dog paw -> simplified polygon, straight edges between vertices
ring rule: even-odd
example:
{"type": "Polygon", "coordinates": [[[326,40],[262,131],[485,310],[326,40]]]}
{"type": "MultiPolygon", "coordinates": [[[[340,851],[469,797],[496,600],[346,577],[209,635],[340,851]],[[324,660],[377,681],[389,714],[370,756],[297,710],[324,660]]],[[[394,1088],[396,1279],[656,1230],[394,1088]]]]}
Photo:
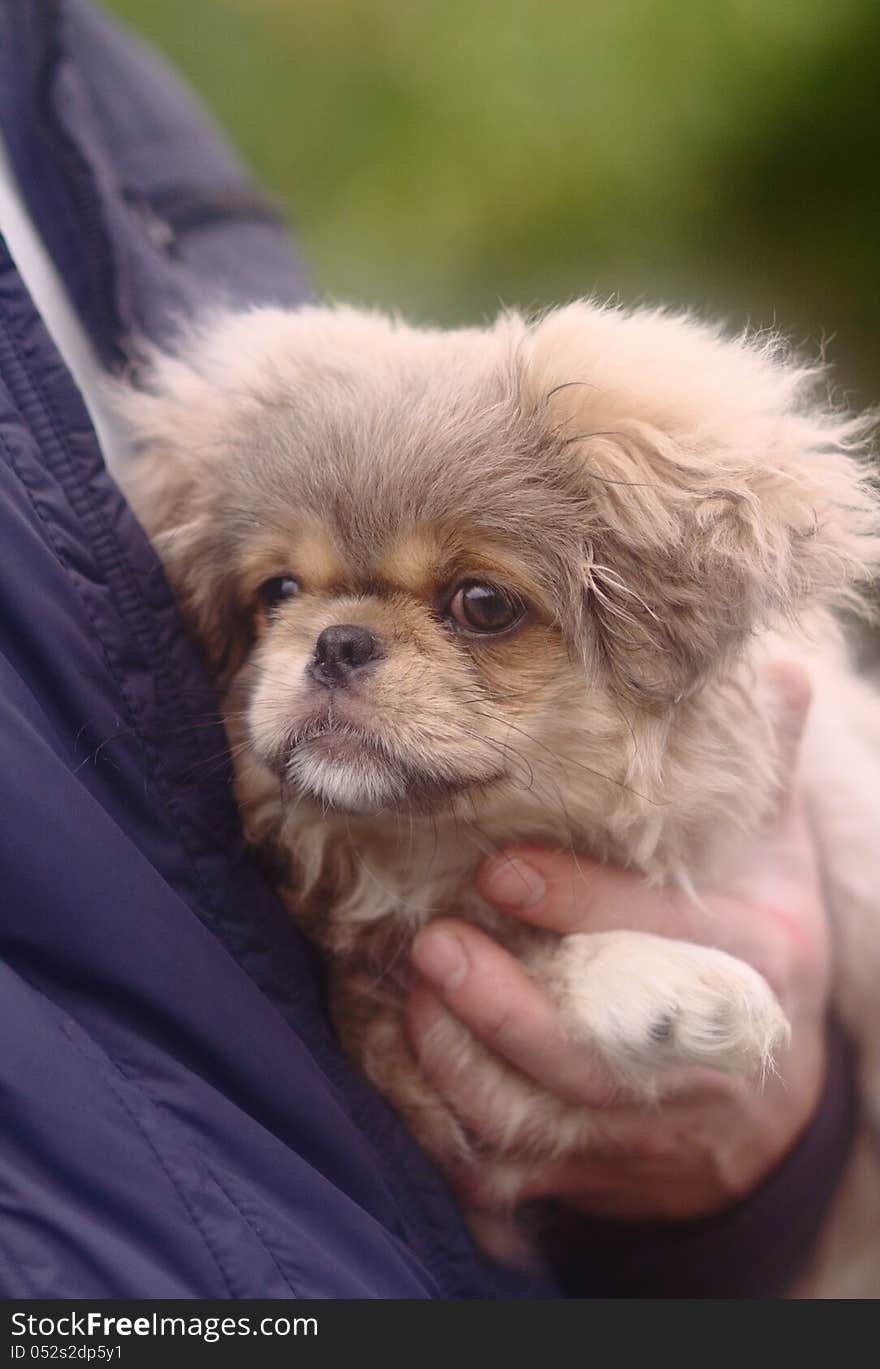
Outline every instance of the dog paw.
{"type": "Polygon", "coordinates": [[[552,988],[561,1004],[569,1032],[596,1047],[608,1065],[627,1084],[648,1095],[656,1092],[663,1071],[682,1066],[705,1066],[745,1077],[763,1079],[772,1068],[776,1051],[787,1042],[791,1030],[780,1005],[764,979],[746,963],[717,950],[633,931],[565,937],[555,958],[552,988]]]}

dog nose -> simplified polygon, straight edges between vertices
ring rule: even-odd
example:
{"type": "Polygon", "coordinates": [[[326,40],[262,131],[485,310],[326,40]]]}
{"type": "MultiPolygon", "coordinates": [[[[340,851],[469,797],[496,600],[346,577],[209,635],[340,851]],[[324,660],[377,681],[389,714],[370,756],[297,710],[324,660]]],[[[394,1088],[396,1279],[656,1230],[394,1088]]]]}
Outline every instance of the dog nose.
{"type": "Polygon", "coordinates": [[[351,674],[383,655],[380,641],[367,629],[361,626],[344,624],[331,626],[324,629],[317,638],[314,656],[310,669],[311,676],[319,683],[328,686],[343,685],[351,674]]]}

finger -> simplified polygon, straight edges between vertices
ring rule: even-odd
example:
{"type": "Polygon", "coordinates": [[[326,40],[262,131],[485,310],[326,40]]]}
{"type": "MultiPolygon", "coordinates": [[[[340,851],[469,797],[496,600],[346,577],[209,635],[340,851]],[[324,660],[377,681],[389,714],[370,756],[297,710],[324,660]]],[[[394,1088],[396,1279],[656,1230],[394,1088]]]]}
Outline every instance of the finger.
{"type": "MultiPolygon", "coordinates": [[[[817,848],[797,781],[800,746],[812,698],[812,687],[805,670],[793,661],[774,661],[764,673],[772,694],[773,724],[777,747],[777,807],[762,830],[743,847],[743,854],[727,884],[726,893],[749,903],[753,917],[762,917],[765,934],[772,938],[771,924],[783,932],[782,957],[774,957],[784,980],[796,966],[809,972],[828,959],[829,929],[817,848]]],[[[778,990],[773,974],[758,965],[778,990]]],[[[813,987],[820,994],[823,986],[820,975],[813,987]]]]}
{"type": "Polygon", "coordinates": [[[478,890],[490,903],[533,924],[564,934],[622,929],[637,929],[662,935],[688,938],[693,930],[694,910],[676,890],[654,886],[639,874],[597,864],[588,858],[553,852],[532,845],[513,848],[492,857],[480,866],[476,878],[478,890]]]}
{"type": "MultiPolygon", "coordinates": [[[[483,1063],[476,1069],[471,1058],[450,1050],[449,1034],[444,1031],[451,1017],[447,1008],[428,986],[419,982],[414,988],[407,1006],[407,1022],[410,1039],[423,1075],[483,1149],[500,1154],[513,1148],[522,1149],[524,1124],[521,1108],[512,1100],[510,1071],[483,1063]]],[[[620,1102],[613,1108],[613,1141],[607,1141],[607,1153],[617,1158],[631,1141],[643,1142],[646,1126],[650,1135],[657,1129],[659,1114],[640,1103],[620,1102]]],[[[680,1070],[672,1072],[670,1099],[680,1090],[687,1090],[685,1097],[693,1098],[701,1087],[711,1101],[728,1091],[727,1080],[721,1079],[720,1087],[712,1073],[680,1070]]],[[[590,1149],[601,1159],[606,1151],[597,1137],[590,1149]]],[[[475,1175],[471,1166],[462,1169],[458,1177],[475,1175]]],[[[578,1106],[584,1100],[579,1096],[570,1100],[578,1106]]]]}
{"type": "Polygon", "coordinates": [[[562,1201],[570,1208],[588,1217],[622,1220],[664,1220],[703,1216],[719,1206],[719,1195],[729,1201],[740,1194],[719,1193],[719,1181],[708,1166],[695,1163],[694,1157],[688,1157],[689,1163],[676,1165],[670,1170],[670,1161],[626,1158],[605,1161],[573,1160],[530,1173],[518,1194],[520,1201],[548,1198],[562,1201]]]}
{"type": "Polygon", "coordinates": [[[444,1004],[488,1048],[551,1093],[582,1105],[603,1106],[619,1097],[620,1089],[594,1052],[567,1039],[557,1010],[518,961],[476,928],[450,920],[435,920],[418,935],[412,949],[413,963],[444,1004]]]}
{"type": "Polygon", "coordinates": [[[775,661],[767,669],[766,678],[771,690],[775,731],[778,749],[777,771],[780,799],[780,814],[784,813],[795,790],[800,746],[812,698],[812,687],[807,673],[798,663],[790,661],[775,661]]]}
{"type": "Polygon", "coordinates": [[[723,1135],[736,1123],[750,1135],[757,1134],[754,1113],[764,1105],[741,1087],[703,1071],[702,1085],[697,1078],[661,1111],[638,1106],[622,1106],[607,1114],[602,1126],[592,1128],[581,1149],[556,1159],[536,1160],[528,1166],[520,1152],[511,1171],[501,1154],[447,1167],[447,1180],[466,1204],[489,1209],[525,1199],[550,1197],[576,1203],[585,1210],[614,1212],[617,1216],[662,1215],[664,1194],[670,1199],[670,1215],[683,1205],[693,1205],[694,1197],[709,1188],[709,1201],[718,1197],[717,1147],[710,1138],[720,1131],[723,1135]]]}
{"type": "Polygon", "coordinates": [[[499,1083],[506,1076],[506,1070],[485,1063],[479,1070],[472,1069],[472,1062],[449,1050],[448,1026],[451,1015],[428,986],[421,981],[414,988],[407,1005],[407,1025],[412,1046],[424,1078],[439,1095],[465,1130],[474,1153],[499,1155],[509,1143],[510,1108],[503,1103],[499,1093],[499,1083]]]}
{"type": "Polygon", "coordinates": [[[783,808],[758,840],[751,843],[728,882],[725,896],[713,896],[713,905],[725,915],[725,934],[730,940],[719,944],[744,958],[770,982],[788,1012],[792,1002],[803,1012],[820,1011],[829,990],[831,966],[830,933],[823,882],[815,840],[797,792],[786,795],[783,808]]]}
{"type": "Polygon", "coordinates": [[[622,1217],[657,1216],[654,1208],[646,1209],[646,1195],[649,1202],[659,1186],[655,1174],[648,1175],[652,1181],[649,1187],[641,1166],[631,1165],[634,1173],[630,1174],[630,1161],[619,1156],[605,1161],[579,1155],[522,1172],[521,1163],[512,1177],[507,1176],[503,1156],[471,1166],[454,1168],[446,1171],[447,1181],[462,1205],[489,1213],[509,1213],[512,1204],[547,1198],[559,1200],[589,1215],[622,1217]]]}
{"type": "MultiPolygon", "coordinates": [[[[604,1156],[592,1154],[571,1156],[533,1169],[524,1177],[518,1197],[520,1201],[548,1198],[561,1199],[568,1202],[576,1201],[585,1209],[591,1209],[597,1216],[608,1210],[616,1215],[632,1215],[633,1190],[646,1189],[646,1178],[654,1178],[653,1173],[645,1174],[650,1167],[624,1152],[622,1148],[617,1154],[604,1156]]],[[[652,1193],[657,1183],[652,1183],[648,1191],[652,1193]]]]}
{"type": "Polygon", "coordinates": [[[698,901],[673,888],[655,886],[639,875],[535,847],[522,847],[488,861],[478,872],[477,883],[482,895],[505,911],[532,923],[565,934],[630,930],[717,948],[751,964],[787,1002],[793,957],[806,964],[814,962],[822,947],[821,905],[810,835],[801,815],[793,807],[784,826],[777,825],[760,839],[749,841],[724,894],[709,892],[698,901]],[[514,891],[525,887],[518,869],[527,863],[531,902],[515,907],[511,901],[514,891]],[[497,872],[503,869],[502,898],[498,898],[497,872]],[[514,881],[509,879],[508,862],[518,867],[514,881]],[[540,879],[543,893],[536,892],[540,879]]]}

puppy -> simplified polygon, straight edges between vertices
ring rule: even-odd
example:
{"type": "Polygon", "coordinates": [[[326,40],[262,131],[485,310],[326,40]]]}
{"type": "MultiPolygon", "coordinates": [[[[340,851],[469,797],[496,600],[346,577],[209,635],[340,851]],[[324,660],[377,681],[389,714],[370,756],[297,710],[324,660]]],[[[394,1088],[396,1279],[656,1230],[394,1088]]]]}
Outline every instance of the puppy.
{"type": "MultiPolygon", "coordinates": [[[[404,1037],[407,943],[429,917],[469,917],[517,954],[557,1005],[568,1033],[593,1047],[629,1092],[656,1100],[669,1069],[698,1064],[760,1078],[789,1033],[780,1005],[759,973],[726,953],[633,931],[557,937],[495,914],[473,891],[472,871],[490,849],[522,840],[569,848],[683,887],[734,887],[742,842],[773,814],[782,763],[785,704],[771,663],[792,660],[808,678],[813,700],[799,765],[824,859],[836,930],[837,1007],[861,1044],[866,1098],[880,1099],[879,886],[880,706],[850,666],[835,611],[862,607],[859,589],[880,567],[880,509],[864,457],[870,426],[827,405],[820,370],[798,365],[774,337],[733,338],[686,318],[575,303],[532,322],[506,313],[490,328],[436,332],[344,307],[213,315],[188,332],[172,353],[149,355],[145,383],[116,393],[136,442],[121,479],[158,552],[222,693],[247,839],[272,851],[292,914],[329,955],[333,1017],[343,1045],[438,1161],[469,1157],[469,1135],[423,1078],[404,1037]]],[[[503,1121],[496,1193],[514,1208],[524,1173],[536,1162],[577,1150],[603,1127],[600,1115],[552,1097],[498,1061],[450,1017],[429,1046],[477,1080],[503,1121]]],[[[880,1294],[878,1178],[853,1178],[803,1291],[817,1295],[880,1294]],[[852,1216],[871,1212],[871,1230],[856,1232],[852,1216]]],[[[507,1237],[483,1231],[497,1252],[507,1237]]]]}

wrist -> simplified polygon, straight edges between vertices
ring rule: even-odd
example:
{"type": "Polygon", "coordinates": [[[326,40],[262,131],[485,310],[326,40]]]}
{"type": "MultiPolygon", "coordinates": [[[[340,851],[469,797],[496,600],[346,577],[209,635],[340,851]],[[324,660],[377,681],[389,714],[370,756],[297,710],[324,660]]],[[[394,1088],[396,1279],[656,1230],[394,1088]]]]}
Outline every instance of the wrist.
{"type": "Polygon", "coordinates": [[[769,1178],[798,1146],[817,1114],[829,1084],[832,1051],[829,1047],[830,1036],[827,1024],[820,1022],[796,1028],[796,1053],[792,1052],[784,1062],[784,1075],[774,1073],[759,1092],[754,1092],[748,1100],[749,1115],[743,1118],[743,1124],[732,1129],[727,1166],[719,1168],[719,1191],[717,1203],[694,1216],[711,1216],[745,1200],[769,1178]]]}
{"type": "Polygon", "coordinates": [[[857,1103],[852,1051],[840,1027],[832,1020],[827,1037],[827,1069],[816,1108],[794,1144],[785,1151],[760,1183],[739,1202],[714,1215],[685,1220],[624,1221],[581,1217],[559,1210],[546,1247],[560,1281],[568,1296],[761,1298],[783,1295],[802,1268],[819,1233],[846,1164],[855,1132],[857,1103]]]}

